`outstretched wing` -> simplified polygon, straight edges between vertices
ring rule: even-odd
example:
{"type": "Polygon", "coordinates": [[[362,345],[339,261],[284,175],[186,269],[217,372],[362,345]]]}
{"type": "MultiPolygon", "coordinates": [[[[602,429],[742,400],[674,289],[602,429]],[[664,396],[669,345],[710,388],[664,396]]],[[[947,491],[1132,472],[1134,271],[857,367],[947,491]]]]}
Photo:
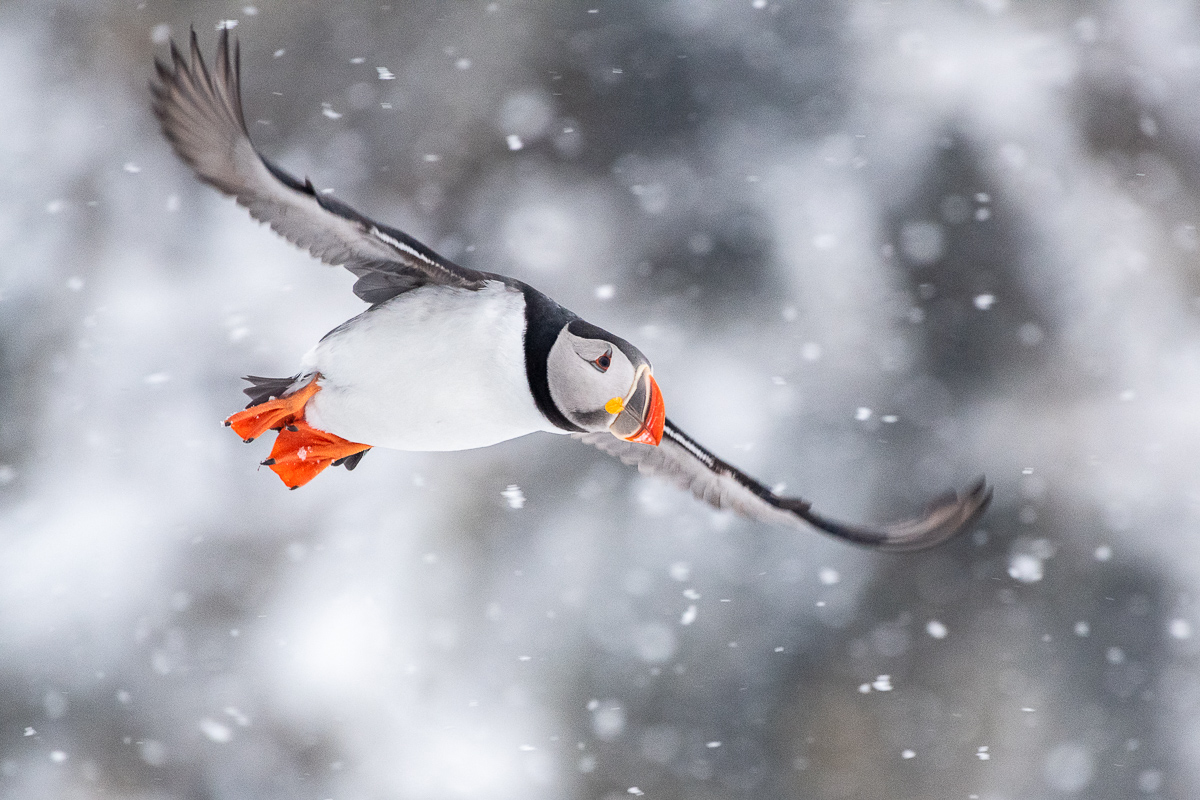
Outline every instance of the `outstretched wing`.
{"type": "Polygon", "coordinates": [[[913,551],[933,546],[951,538],[968,527],[983,513],[992,498],[992,491],[981,478],[962,497],[952,492],[935,501],[922,517],[878,527],[851,525],[831,520],[812,511],[810,503],[799,498],[778,496],[765,486],[717,457],[693,440],[667,419],[660,445],[654,446],[620,440],[608,433],[571,434],[576,438],[637,467],[641,472],[666,478],[715,507],[732,509],[750,518],[799,528],[805,523],[834,536],[854,543],[888,551],[913,551]]]}
{"type": "Polygon", "coordinates": [[[361,298],[374,304],[429,282],[471,289],[479,288],[489,275],[453,264],[403,232],[375,222],[335,199],[317,193],[310,181],[301,182],[260,155],[250,141],[242,109],[240,94],[240,50],[235,43],[231,59],[228,29],[221,30],[213,73],[209,72],[200,53],[195,32],[190,33],[190,65],[172,41],[170,66],[155,59],[158,81],[152,82],[153,108],[167,139],[200,179],[236,199],[256,219],[266,223],[283,237],[330,265],[343,265],[358,277],[353,290],[361,298]]]}

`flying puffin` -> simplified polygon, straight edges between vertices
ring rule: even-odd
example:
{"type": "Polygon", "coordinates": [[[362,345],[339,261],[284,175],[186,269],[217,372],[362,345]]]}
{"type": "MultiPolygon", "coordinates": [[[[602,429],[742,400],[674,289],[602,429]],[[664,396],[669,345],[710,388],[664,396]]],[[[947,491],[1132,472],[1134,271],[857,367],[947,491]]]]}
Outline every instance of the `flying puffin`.
{"type": "Polygon", "coordinates": [[[287,378],[248,377],[250,405],[225,421],[245,442],[278,430],[270,456],[265,462],[291,489],[299,488],[331,464],[353,469],[371,446],[420,451],[445,451],[482,447],[538,431],[568,434],[646,472],[663,476],[717,508],[730,508],[755,519],[797,527],[806,523],[843,540],[892,551],[916,550],[942,542],[968,527],[987,507],[992,492],[982,478],[961,496],[951,492],[935,501],[920,518],[878,527],[847,525],[818,515],[804,499],[781,496],[709,452],[665,417],[664,403],[649,359],[631,343],[584,320],[521,280],[456,265],[405,233],[371,219],[289,174],[261,155],[250,141],[240,98],[240,50],[235,42],[231,58],[229,30],[221,30],[213,72],[207,69],[192,30],[189,63],[172,41],[170,66],[155,59],[158,80],[151,83],[153,110],[176,153],[203,181],[232,197],[258,220],[325,263],[343,266],[358,278],[352,289],[370,308],[329,332],[303,359],[299,373],[287,378]]]}

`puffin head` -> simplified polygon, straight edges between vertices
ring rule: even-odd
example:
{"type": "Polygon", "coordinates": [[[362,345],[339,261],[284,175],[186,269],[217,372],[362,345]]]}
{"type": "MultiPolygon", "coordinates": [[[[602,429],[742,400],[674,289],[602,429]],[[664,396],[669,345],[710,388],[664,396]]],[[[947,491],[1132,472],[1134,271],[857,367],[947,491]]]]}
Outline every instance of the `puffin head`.
{"type": "Polygon", "coordinates": [[[658,445],[661,440],[665,416],[663,400],[648,359],[630,343],[596,326],[575,318],[562,327],[547,356],[547,381],[551,399],[568,421],[588,432],[607,431],[622,440],[658,445]]]}

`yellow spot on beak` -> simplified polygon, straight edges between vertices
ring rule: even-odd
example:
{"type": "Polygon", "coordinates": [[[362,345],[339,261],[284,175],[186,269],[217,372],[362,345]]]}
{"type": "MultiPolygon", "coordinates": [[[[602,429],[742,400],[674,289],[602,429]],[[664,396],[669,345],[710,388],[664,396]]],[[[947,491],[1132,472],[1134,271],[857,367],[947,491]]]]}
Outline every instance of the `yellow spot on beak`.
{"type": "Polygon", "coordinates": [[[625,406],[623,399],[620,397],[612,397],[604,406],[607,412],[614,415],[621,413],[625,406]]]}

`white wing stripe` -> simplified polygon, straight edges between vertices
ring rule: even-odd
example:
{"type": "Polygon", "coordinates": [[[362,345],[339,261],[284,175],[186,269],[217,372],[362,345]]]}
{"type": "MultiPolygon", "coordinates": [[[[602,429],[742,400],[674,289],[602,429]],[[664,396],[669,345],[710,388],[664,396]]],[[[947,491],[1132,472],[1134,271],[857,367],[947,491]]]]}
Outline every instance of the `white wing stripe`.
{"type": "Polygon", "coordinates": [[[421,253],[408,245],[381,231],[378,227],[372,226],[369,232],[382,241],[420,260],[429,265],[444,269],[441,265],[437,264],[421,253]]]}

